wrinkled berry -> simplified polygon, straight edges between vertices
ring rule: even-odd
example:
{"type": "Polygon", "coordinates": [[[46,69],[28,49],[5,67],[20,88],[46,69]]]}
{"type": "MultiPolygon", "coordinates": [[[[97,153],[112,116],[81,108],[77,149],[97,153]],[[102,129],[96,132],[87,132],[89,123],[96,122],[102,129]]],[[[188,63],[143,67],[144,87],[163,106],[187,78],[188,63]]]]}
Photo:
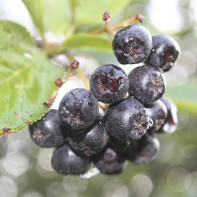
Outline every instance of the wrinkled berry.
{"type": "Polygon", "coordinates": [[[129,77],[129,95],[132,96],[144,104],[150,104],[161,98],[164,93],[165,89],[165,83],[164,79],[162,75],[156,68],[146,65],[145,66],[141,66],[136,68],[131,71],[128,77],[129,77]]]}
{"type": "Polygon", "coordinates": [[[85,90],[87,89],[80,88],[76,88],[66,93],[61,102],[59,108],[59,116],[62,122],[64,122],[67,126],[73,130],[80,130],[85,129],[92,125],[96,119],[98,115],[98,104],[96,99],[92,92],[85,90]]]}
{"type": "Polygon", "coordinates": [[[151,119],[152,119],[153,123],[153,124],[149,130],[149,131],[154,132],[158,131],[164,124],[164,122],[167,116],[167,111],[166,107],[161,100],[158,100],[152,104],[147,105],[145,106],[148,114],[151,119]]]}
{"type": "Polygon", "coordinates": [[[152,47],[152,37],[149,31],[144,27],[140,25],[132,25],[124,28],[118,32],[116,34],[113,41],[113,47],[114,53],[116,57],[121,64],[133,64],[137,63],[144,62],[146,61],[151,51],[152,47]]]}
{"type": "Polygon", "coordinates": [[[104,65],[95,70],[90,79],[90,87],[96,98],[100,101],[104,103],[112,103],[116,102],[124,97],[128,90],[129,86],[128,76],[126,74],[120,67],[114,65],[108,64],[110,65],[104,65]]]}
{"type": "Polygon", "coordinates": [[[122,156],[118,154],[112,149],[108,147],[100,154],[98,156],[97,154],[94,160],[94,164],[101,172],[101,173],[110,175],[114,174],[118,174],[122,172],[126,166],[127,165],[127,161],[126,163],[125,160],[122,156]]]}
{"type": "Polygon", "coordinates": [[[53,109],[46,113],[46,114],[42,119],[35,122],[31,125],[29,125],[30,136],[33,142],[37,145],[43,147],[56,147],[61,145],[64,143],[65,139],[67,136],[68,130],[59,119],[58,111],[54,109],[53,109]]]}
{"type": "Polygon", "coordinates": [[[144,164],[149,162],[154,159],[159,150],[160,146],[159,140],[151,135],[147,133],[140,139],[131,143],[127,150],[124,153],[125,157],[130,161],[136,164],[144,164]]]}
{"type": "Polygon", "coordinates": [[[166,97],[162,97],[161,100],[165,105],[167,109],[167,116],[164,123],[163,127],[157,132],[159,133],[172,133],[176,131],[178,123],[177,112],[177,108],[176,106],[171,100],[166,97]]]}
{"type": "Polygon", "coordinates": [[[69,147],[67,144],[64,144],[64,145],[60,147],[55,149],[52,156],[51,163],[51,164],[55,171],[59,173],[59,174],[70,175],[78,175],[86,173],[89,170],[90,166],[90,160],[87,158],[76,155],[69,147]]]}
{"type": "Polygon", "coordinates": [[[104,123],[101,117],[95,121],[94,125],[90,127],[84,132],[80,134],[74,134],[74,133],[70,136],[69,137],[69,144],[73,151],[81,155],[87,156],[91,156],[98,153],[103,150],[106,145],[108,141],[108,135],[104,126],[104,123]]]}
{"type": "Polygon", "coordinates": [[[104,116],[105,124],[106,129],[109,135],[121,141],[129,142],[133,140],[136,140],[143,136],[146,132],[148,127],[149,127],[150,120],[147,114],[146,110],[143,105],[133,98],[126,98],[128,99],[123,99],[117,103],[110,105],[106,111],[104,116]]]}
{"type": "Polygon", "coordinates": [[[180,52],[180,48],[177,42],[171,37],[167,35],[155,35],[157,36],[153,36],[153,47],[150,55],[147,61],[148,64],[153,66],[160,70],[162,72],[166,72],[170,70],[171,70],[175,63],[175,62],[177,59],[180,52]]]}

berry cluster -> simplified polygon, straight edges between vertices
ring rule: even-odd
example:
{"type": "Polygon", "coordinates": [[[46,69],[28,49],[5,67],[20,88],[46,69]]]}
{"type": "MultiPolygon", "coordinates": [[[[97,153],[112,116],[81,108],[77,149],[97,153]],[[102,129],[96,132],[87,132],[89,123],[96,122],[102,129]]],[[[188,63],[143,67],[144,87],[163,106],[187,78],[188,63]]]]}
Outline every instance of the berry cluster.
{"type": "Polygon", "coordinates": [[[171,133],[175,131],[177,126],[177,110],[175,105],[167,98],[163,96],[165,89],[165,81],[162,73],[170,70],[174,65],[179,53],[179,47],[176,41],[171,37],[164,35],[151,36],[148,30],[144,27],[140,25],[133,25],[125,28],[116,33],[113,42],[113,47],[114,53],[118,60],[122,64],[132,64],[144,62],[145,64],[132,70],[128,76],[120,67],[110,64],[104,65],[95,70],[90,79],[90,90],[79,88],[74,89],[66,93],[61,102],[58,110],[51,110],[40,120],[29,126],[30,135],[33,141],[38,145],[42,147],[55,147],[51,162],[52,166],[58,173],[66,175],[78,175],[83,174],[89,170],[91,162],[104,174],[115,174],[119,173],[125,168],[127,160],[136,164],[143,164],[152,160],[156,155],[159,149],[159,142],[153,133],[171,133]],[[98,101],[109,105],[103,115],[99,114],[99,110],[98,101]]]}

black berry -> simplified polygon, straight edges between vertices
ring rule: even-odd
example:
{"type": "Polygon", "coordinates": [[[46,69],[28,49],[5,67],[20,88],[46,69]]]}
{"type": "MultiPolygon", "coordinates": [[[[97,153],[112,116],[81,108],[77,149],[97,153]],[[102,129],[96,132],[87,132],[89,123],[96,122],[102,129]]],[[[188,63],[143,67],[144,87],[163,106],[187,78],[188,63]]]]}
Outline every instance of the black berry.
{"type": "Polygon", "coordinates": [[[175,62],[177,59],[180,52],[180,48],[177,42],[171,37],[167,35],[155,35],[157,36],[153,36],[153,47],[150,55],[147,61],[147,63],[155,67],[161,71],[161,72],[165,72],[171,70],[175,63],[175,62]]]}
{"type": "Polygon", "coordinates": [[[133,140],[136,140],[143,136],[146,132],[148,127],[149,127],[149,122],[150,120],[147,114],[146,110],[143,105],[133,98],[129,98],[119,101],[119,102],[109,106],[104,116],[105,124],[105,126],[109,135],[120,140],[121,141],[129,142],[133,140]]]}
{"type": "Polygon", "coordinates": [[[131,143],[127,150],[124,153],[125,157],[130,161],[136,164],[144,164],[149,162],[154,159],[159,150],[160,146],[159,140],[151,135],[147,133],[140,139],[131,143]]]}
{"type": "Polygon", "coordinates": [[[78,134],[73,133],[69,138],[69,144],[72,149],[77,153],[81,155],[87,156],[91,156],[98,153],[103,150],[106,145],[108,142],[108,135],[104,126],[104,123],[101,117],[95,121],[94,125],[88,128],[84,133],[78,134]]]}
{"type": "Polygon", "coordinates": [[[94,164],[101,172],[102,173],[110,175],[114,174],[118,174],[122,172],[126,166],[127,163],[126,163],[124,158],[120,155],[118,154],[112,149],[108,147],[102,153],[96,156],[94,160],[94,164]]]}
{"type": "Polygon", "coordinates": [[[67,144],[64,144],[64,145],[60,147],[55,149],[52,156],[51,163],[51,164],[55,171],[59,173],[59,174],[70,175],[78,175],[86,173],[89,170],[90,166],[90,160],[87,158],[76,155],[69,147],[67,144]]]}
{"type": "Polygon", "coordinates": [[[96,98],[100,101],[104,103],[112,103],[116,102],[124,97],[128,90],[129,86],[128,76],[126,74],[120,67],[110,64],[108,65],[104,65],[95,70],[90,79],[90,87],[96,98]]]}
{"type": "Polygon", "coordinates": [[[152,47],[152,37],[149,31],[144,27],[140,25],[130,25],[132,26],[128,26],[125,28],[116,33],[116,34],[113,41],[113,47],[114,53],[118,60],[121,64],[133,64],[142,62],[146,61],[151,51],[152,47]]]}
{"type": "Polygon", "coordinates": [[[118,138],[112,137],[114,136],[109,136],[109,146],[113,148],[116,152],[121,153],[127,149],[130,144],[130,142],[121,140],[118,138]]]}
{"type": "Polygon", "coordinates": [[[166,97],[162,97],[161,100],[165,105],[167,109],[167,116],[164,123],[163,127],[157,132],[161,133],[172,133],[176,131],[178,123],[177,112],[177,108],[175,104],[169,99],[166,97]]]}
{"type": "Polygon", "coordinates": [[[73,130],[80,130],[85,129],[92,125],[96,119],[98,115],[98,104],[96,99],[92,92],[86,90],[86,89],[81,88],[77,88],[68,92],[63,98],[60,104],[59,109],[59,115],[62,122],[73,130]]]}
{"type": "Polygon", "coordinates": [[[30,136],[33,142],[37,145],[43,147],[56,147],[61,145],[64,143],[65,139],[67,136],[68,130],[59,119],[58,111],[54,109],[53,109],[48,112],[47,113],[42,119],[35,122],[31,125],[29,125],[30,136]]]}
{"type": "Polygon", "coordinates": [[[148,114],[151,119],[152,119],[153,123],[150,129],[148,130],[154,132],[155,132],[159,130],[164,124],[164,122],[167,116],[167,109],[166,107],[161,100],[159,100],[157,101],[152,104],[147,105],[145,106],[148,114]]]}
{"type": "Polygon", "coordinates": [[[144,104],[150,104],[161,98],[164,93],[165,89],[165,83],[164,79],[162,75],[156,68],[146,65],[135,68],[131,71],[128,77],[129,77],[129,95],[132,96],[144,104]]]}

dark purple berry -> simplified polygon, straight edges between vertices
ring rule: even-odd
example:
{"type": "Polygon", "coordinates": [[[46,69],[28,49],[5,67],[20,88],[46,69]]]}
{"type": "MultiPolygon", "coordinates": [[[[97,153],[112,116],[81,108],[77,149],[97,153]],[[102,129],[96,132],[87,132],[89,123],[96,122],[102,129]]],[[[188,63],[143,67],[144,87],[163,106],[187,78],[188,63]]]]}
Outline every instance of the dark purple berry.
{"type": "Polygon", "coordinates": [[[59,108],[59,116],[62,122],[64,122],[67,126],[73,130],[80,130],[85,129],[92,125],[96,119],[98,115],[98,105],[97,100],[93,94],[93,93],[82,88],[76,88],[66,93],[61,102],[59,108]]]}
{"type": "Polygon", "coordinates": [[[69,144],[73,151],[81,155],[88,156],[88,157],[98,153],[103,150],[106,145],[108,142],[108,135],[104,126],[104,123],[101,117],[95,121],[94,125],[90,127],[84,132],[80,134],[76,134],[74,133],[70,136],[69,137],[69,144]]]}
{"type": "Polygon", "coordinates": [[[175,62],[177,59],[180,52],[180,48],[177,42],[171,37],[167,35],[155,35],[157,36],[153,36],[153,47],[150,55],[147,61],[148,64],[153,66],[160,70],[161,72],[165,72],[171,70],[175,63],[175,62]]]}
{"type": "Polygon", "coordinates": [[[149,131],[154,132],[158,131],[164,124],[164,122],[167,116],[167,111],[166,107],[161,100],[157,100],[157,101],[151,104],[145,106],[148,114],[151,119],[152,119],[153,123],[150,129],[149,130],[149,131]]]}
{"type": "Polygon", "coordinates": [[[136,68],[131,71],[128,77],[129,77],[129,95],[132,96],[144,104],[150,104],[161,98],[164,93],[165,89],[165,81],[162,75],[156,68],[146,65],[145,66],[141,66],[136,68]]]}
{"type": "Polygon", "coordinates": [[[114,174],[118,174],[122,172],[125,168],[127,164],[127,162],[125,162],[125,160],[122,156],[118,154],[112,149],[108,147],[100,154],[98,156],[97,154],[94,160],[94,164],[101,172],[101,173],[110,175],[114,174]]]}
{"type": "Polygon", "coordinates": [[[37,145],[43,147],[57,147],[63,144],[67,136],[68,130],[59,119],[58,111],[54,109],[53,109],[46,113],[46,114],[42,119],[35,122],[31,125],[29,125],[30,136],[33,142],[37,145]]]}
{"type": "Polygon", "coordinates": [[[162,97],[161,100],[165,105],[167,109],[167,116],[164,123],[163,127],[157,132],[159,133],[172,133],[176,131],[178,123],[177,112],[177,108],[175,104],[169,99],[165,97],[162,97]]]}
{"type": "Polygon", "coordinates": [[[109,106],[105,113],[104,117],[106,130],[107,130],[108,134],[113,137],[118,139],[120,141],[130,142],[130,141],[139,139],[141,137],[145,134],[149,126],[150,120],[147,114],[146,110],[143,105],[133,98],[129,98],[119,101],[119,102],[109,106]]]}
{"type": "Polygon", "coordinates": [[[64,145],[60,147],[55,149],[52,156],[51,163],[52,166],[57,173],[65,175],[80,175],[85,173],[89,170],[90,166],[90,160],[87,158],[76,155],[69,147],[67,144],[64,144],[64,145]]]}
{"type": "Polygon", "coordinates": [[[125,157],[130,161],[136,164],[145,164],[149,162],[154,159],[159,150],[160,146],[159,140],[151,135],[147,133],[140,139],[131,143],[127,150],[124,153],[125,157]]]}
{"type": "Polygon", "coordinates": [[[124,151],[129,147],[130,143],[131,142],[121,140],[112,136],[109,136],[109,146],[113,148],[116,152],[121,153],[124,151]]]}
{"type": "Polygon", "coordinates": [[[151,51],[152,47],[152,37],[149,31],[144,27],[140,25],[132,25],[126,27],[118,32],[116,34],[113,41],[113,47],[114,53],[116,57],[121,64],[133,64],[137,63],[144,62],[146,61],[151,51]]]}
{"type": "Polygon", "coordinates": [[[95,70],[90,79],[90,87],[96,98],[100,101],[104,103],[112,103],[116,102],[124,97],[128,90],[129,86],[128,76],[126,74],[120,67],[114,65],[108,64],[110,65],[104,65],[95,70]]]}

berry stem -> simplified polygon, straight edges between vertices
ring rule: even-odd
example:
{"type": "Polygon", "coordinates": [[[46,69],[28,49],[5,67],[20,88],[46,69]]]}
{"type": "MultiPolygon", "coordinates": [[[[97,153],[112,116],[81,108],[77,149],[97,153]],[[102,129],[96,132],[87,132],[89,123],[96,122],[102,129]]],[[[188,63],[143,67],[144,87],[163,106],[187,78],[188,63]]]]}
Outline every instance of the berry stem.
{"type": "Polygon", "coordinates": [[[130,17],[127,19],[119,23],[111,25],[108,24],[108,20],[105,21],[105,27],[99,29],[91,32],[89,33],[95,35],[97,34],[104,33],[106,33],[106,32],[114,35],[116,33],[114,29],[115,29],[119,28],[124,27],[136,21],[140,21],[141,23],[143,22],[143,18],[144,18],[141,14],[137,14],[139,15],[136,15],[136,17],[130,17]]]}
{"type": "MultiPolygon", "coordinates": [[[[82,70],[81,69],[80,67],[76,70],[78,75],[82,80],[86,88],[89,89],[89,80],[82,70]]],[[[67,51],[66,53],[65,53],[69,60],[71,61],[75,60],[74,56],[67,51]]]]}
{"type": "Polygon", "coordinates": [[[56,97],[61,86],[68,81],[71,74],[72,74],[73,70],[75,70],[74,65],[79,64],[79,61],[78,63],[75,59],[71,64],[71,65],[67,72],[65,77],[63,78],[58,78],[55,82],[56,85],[60,87],[57,87],[53,92],[49,99],[45,102],[42,104],[48,107],[50,107],[55,98],[56,97]]]}
{"type": "Polygon", "coordinates": [[[77,71],[78,76],[80,77],[84,84],[86,88],[86,89],[90,89],[89,86],[89,80],[81,69],[82,68],[78,68],[77,71]]]}

